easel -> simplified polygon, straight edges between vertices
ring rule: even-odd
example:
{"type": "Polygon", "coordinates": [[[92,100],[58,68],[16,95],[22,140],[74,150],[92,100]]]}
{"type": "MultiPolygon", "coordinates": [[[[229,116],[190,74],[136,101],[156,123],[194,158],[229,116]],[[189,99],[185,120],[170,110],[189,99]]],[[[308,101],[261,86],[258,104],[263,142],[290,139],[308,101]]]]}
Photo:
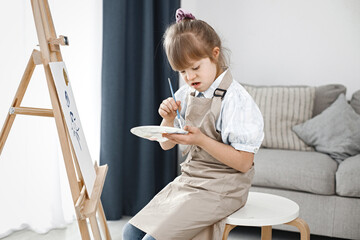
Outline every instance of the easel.
{"type": "Polygon", "coordinates": [[[60,49],[60,45],[68,45],[67,37],[62,36],[56,37],[55,29],[47,0],[31,0],[35,24],[39,42],[40,50],[33,50],[12,103],[0,135],[0,155],[17,114],[50,117],[54,117],[58,133],[65,164],[67,174],[80,232],[82,239],[90,239],[87,221],[88,218],[94,239],[101,239],[101,235],[96,215],[98,213],[99,222],[105,239],[111,239],[104,212],[100,198],[108,167],[105,165],[99,167],[95,164],[96,178],[93,190],[91,196],[87,195],[86,189],[83,178],[69,134],[64,118],[56,90],[54,80],[49,65],[50,62],[58,62],[62,61],[62,57],[60,49]],[[53,109],[46,109],[23,107],[20,106],[34,70],[36,66],[42,64],[44,68],[51,101],[53,109]]]}

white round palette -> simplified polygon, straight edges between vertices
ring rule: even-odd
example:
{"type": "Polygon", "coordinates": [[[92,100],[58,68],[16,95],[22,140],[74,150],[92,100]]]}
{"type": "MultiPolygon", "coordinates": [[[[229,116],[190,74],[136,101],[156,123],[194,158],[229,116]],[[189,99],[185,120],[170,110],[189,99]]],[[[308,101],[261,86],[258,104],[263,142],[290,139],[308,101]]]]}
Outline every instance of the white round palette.
{"type": "Polygon", "coordinates": [[[140,127],[135,127],[130,130],[131,133],[139,137],[147,139],[153,141],[163,142],[169,140],[161,135],[164,133],[168,133],[175,134],[173,133],[182,134],[187,134],[188,132],[182,129],[173,127],[159,126],[138,126],[140,127]]]}

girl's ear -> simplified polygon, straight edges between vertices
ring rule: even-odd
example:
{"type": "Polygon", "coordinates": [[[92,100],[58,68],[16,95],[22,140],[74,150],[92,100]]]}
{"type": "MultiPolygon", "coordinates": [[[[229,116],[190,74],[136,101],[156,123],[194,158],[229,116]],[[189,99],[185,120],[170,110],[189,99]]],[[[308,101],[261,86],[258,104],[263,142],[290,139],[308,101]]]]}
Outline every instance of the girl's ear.
{"type": "Polygon", "coordinates": [[[218,47],[214,47],[213,52],[212,50],[213,57],[215,60],[219,60],[218,59],[220,52],[220,48],[218,47]]]}

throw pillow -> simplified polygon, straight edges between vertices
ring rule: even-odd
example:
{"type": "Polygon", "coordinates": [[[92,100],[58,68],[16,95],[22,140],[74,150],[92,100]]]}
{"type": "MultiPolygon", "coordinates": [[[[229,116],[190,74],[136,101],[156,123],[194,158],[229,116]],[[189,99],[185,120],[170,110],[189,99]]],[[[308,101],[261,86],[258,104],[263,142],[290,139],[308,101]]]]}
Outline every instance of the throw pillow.
{"type": "Polygon", "coordinates": [[[315,94],[315,99],[313,113],[312,117],[313,116],[314,117],[330,106],[338,97],[341,93],[347,94],[346,93],[346,89],[344,85],[338,84],[330,84],[322,86],[316,87],[315,94]]]}
{"type": "Polygon", "coordinates": [[[332,105],[317,116],[303,123],[293,127],[295,133],[308,144],[314,146],[316,151],[329,154],[332,158],[339,162],[349,157],[360,153],[360,117],[347,102],[344,94],[341,94],[338,98],[332,105]]]}
{"type": "Polygon", "coordinates": [[[355,93],[353,93],[350,103],[353,108],[355,111],[356,112],[359,114],[360,114],[360,90],[356,91],[355,93]]]}
{"type": "Polygon", "coordinates": [[[265,135],[263,140],[262,147],[293,150],[312,151],[312,147],[306,145],[291,129],[295,125],[302,123],[311,118],[313,110],[315,90],[315,87],[301,86],[254,86],[244,84],[245,88],[253,98],[257,104],[264,118],[264,131],[265,135]]]}

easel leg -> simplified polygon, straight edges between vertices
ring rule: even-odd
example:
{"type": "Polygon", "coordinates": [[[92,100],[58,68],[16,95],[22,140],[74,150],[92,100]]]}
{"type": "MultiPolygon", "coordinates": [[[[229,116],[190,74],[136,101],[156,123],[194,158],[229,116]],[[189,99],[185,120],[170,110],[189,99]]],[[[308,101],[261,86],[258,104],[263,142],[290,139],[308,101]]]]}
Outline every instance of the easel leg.
{"type": "Polygon", "coordinates": [[[222,240],[227,240],[229,234],[232,229],[236,227],[236,225],[234,225],[226,224],[225,227],[222,240]]]}
{"type": "Polygon", "coordinates": [[[84,240],[89,240],[91,239],[89,233],[86,219],[82,220],[78,220],[78,224],[81,236],[81,239],[84,240]]]}
{"type": "Polygon", "coordinates": [[[106,222],[106,218],[105,215],[101,201],[99,201],[98,208],[98,216],[100,224],[101,227],[104,234],[106,238],[106,240],[111,240],[111,236],[110,233],[108,226],[106,222]]]}
{"type": "Polygon", "coordinates": [[[308,225],[304,220],[300,218],[296,218],[296,219],[290,222],[286,223],[287,225],[291,225],[297,227],[299,229],[301,237],[301,240],[310,240],[310,230],[308,225]]]}
{"type": "Polygon", "coordinates": [[[101,236],[97,221],[96,216],[96,214],[92,215],[94,216],[89,217],[89,219],[93,235],[94,239],[97,240],[101,240],[101,236]]]}
{"type": "MultiPolygon", "coordinates": [[[[32,75],[36,66],[34,62],[33,55],[34,57],[34,50],[29,60],[24,73],[22,77],[22,79],[16,93],[12,103],[11,107],[15,107],[20,106],[21,103],[29,83],[32,75]]],[[[9,112],[6,119],[1,131],[0,140],[0,155],[2,151],[14,121],[16,115],[10,115],[10,113],[9,112]]]]}

